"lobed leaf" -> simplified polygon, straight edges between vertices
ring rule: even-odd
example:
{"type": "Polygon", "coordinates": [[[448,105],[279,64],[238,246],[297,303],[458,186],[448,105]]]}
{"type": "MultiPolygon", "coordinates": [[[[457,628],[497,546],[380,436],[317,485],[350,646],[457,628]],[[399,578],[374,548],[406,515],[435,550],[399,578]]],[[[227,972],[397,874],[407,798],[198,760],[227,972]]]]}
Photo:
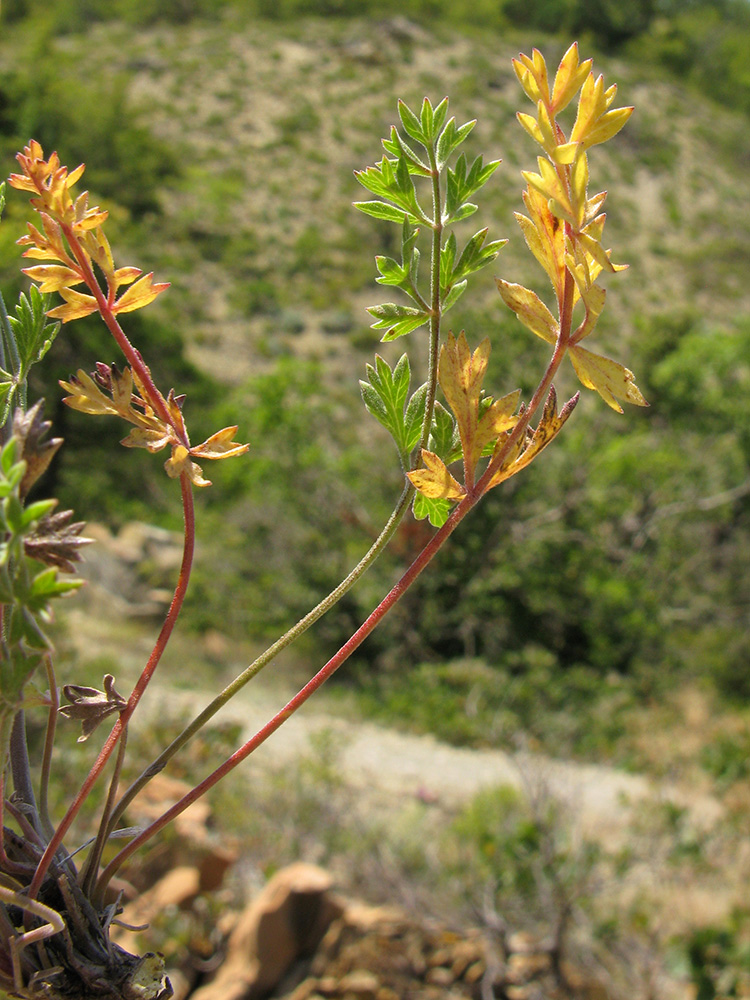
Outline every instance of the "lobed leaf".
{"type": "Polygon", "coordinates": [[[417,491],[414,496],[412,508],[415,519],[420,520],[428,518],[432,526],[437,528],[441,527],[449,517],[451,509],[450,501],[443,499],[430,499],[423,494],[417,491]]]}
{"type": "Polygon", "coordinates": [[[417,490],[429,499],[437,499],[458,500],[466,495],[466,491],[451,474],[440,458],[430,451],[423,449],[421,454],[425,467],[407,473],[408,477],[417,490]]]}

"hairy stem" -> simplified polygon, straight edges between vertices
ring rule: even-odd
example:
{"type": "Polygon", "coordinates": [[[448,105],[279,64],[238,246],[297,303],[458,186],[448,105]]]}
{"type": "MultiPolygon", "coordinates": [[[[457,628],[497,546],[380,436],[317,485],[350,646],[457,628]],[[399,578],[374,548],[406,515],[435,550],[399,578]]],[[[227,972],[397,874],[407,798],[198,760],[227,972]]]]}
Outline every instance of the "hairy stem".
{"type": "Polygon", "coordinates": [[[194,551],[195,531],[192,487],[187,475],[183,473],[180,478],[185,525],[183,555],[178,581],[170,607],[150,656],[124,708],[114,725],[98,757],[55,832],[41,858],[29,890],[30,899],[37,894],[54,855],[96,781],[103,770],[157,667],[171,635],[182,607],[190,576],[194,551]]]}

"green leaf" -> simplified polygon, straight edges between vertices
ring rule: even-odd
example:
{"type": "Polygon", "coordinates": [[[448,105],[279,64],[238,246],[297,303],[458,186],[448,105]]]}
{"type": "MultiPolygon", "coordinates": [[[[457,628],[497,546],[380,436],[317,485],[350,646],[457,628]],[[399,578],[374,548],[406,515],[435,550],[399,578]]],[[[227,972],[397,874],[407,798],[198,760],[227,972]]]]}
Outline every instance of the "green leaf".
{"type": "Polygon", "coordinates": [[[477,211],[478,207],[476,204],[470,203],[464,203],[454,214],[450,220],[451,223],[456,223],[462,221],[472,215],[477,211]]]}
{"type": "Polygon", "coordinates": [[[457,243],[455,235],[452,231],[441,251],[440,262],[440,272],[441,294],[444,296],[452,281],[453,271],[457,249],[457,243]]]}
{"type": "Polygon", "coordinates": [[[28,297],[22,293],[16,308],[16,316],[9,319],[18,352],[20,364],[19,380],[24,381],[32,365],[42,360],[60,329],[60,323],[48,323],[46,313],[50,305],[50,297],[41,294],[36,286],[32,286],[28,297]]]}
{"type": "Polygon", "coordinates": [[[23,513],[23,528],[26,529],[35,521],[43,517],[54,509],[57,504],[57,500],[52,499],[33,502],[24,508],[23,513]]]}
{"type": "Polygon", "coordinates": [[[451,505],[449,501],[445,499],[429,499],[419,492],[416,491],[413,502],[413,514],[416,520],[421,520],[428,518],[431,524],[436,528],[442,526],[449,517],[451,509],[451,505]]]}
{"type": "Polygon", "coordinates": [[[451,118],[446,124],[437,141],[436,150],[436,155],[438,166],[441,170],[447,161],[455,150],[465,139],[470,133],[477,122],[474,120],[466,123],[457,129],[455,122],[455,118],[451,118]]]}
{"type": "Polygon", "coordinates": [[[475,211],[475,207],[467,213],[464,203],[483,186],[499,165],[499,160],[484,165],[482,156],[477,157],[467,173],[467,160],[463,152],[456,162],[455,168],[449,168],[447,173],[446,190],[446,222],[456,222],[475,211]]]}
{"type": "Polygon", "coordinates": [[[405,217],[414,222],[419,221],[404,210],[399,209],[380,201],[367,201],[365,202],[353,202],[354,207],[366,214],[378,219],[400,223],[404,223],[405,217]]]}
{"type": "Polygon", "coordinates": [[[17,495],[12,493],[3,500],[3,514],[6,526],[11,533],[19,536],[23,530],[23,508],[17,495]]]}
{"type": "Polygon", "coordinates": [[[488,230],[486,228],[474,234],[464,247],[451,275],[451,283],[455,282],[477,271],[496,258],[500,248],[506,244],[508,240],[493,241],[484,246],[488,230]]]}
{"type": "Polygon", "coordinates": [[[420,440],[425,411],[428,383],[426,382],[416,390],[410,399],[405,412],[404,421],[404,442],[405,450],[408,454],[417,446],[420,440]]]}
{"type": "Polygon", "coordinates": [[[401,100],[398,101],[398,112],[404,129],[410,137],[426,146],[429,146],[429,140],[423,131],[421,122],[406,104],[401,100]]]}
{"type": "Polygon", "coordinates": [[[406,284],[408,285],[409,277],[406,269],[392,258],[384,256],[376,256],[375,260],[380,276],[375,279],[380,284],[402,287],[406,284]]]}
{"type": "Polygon", "coordinates": [[[391,303],[386,303],[381,305],[370,307],[366,310],[378,321],[370,328],[388,331],[381,340],[389,341],[404,335],[425,324],[429,319],[429,314],[417,308],[391,303]]]}
{"type": "Polygon", "coordinates": [[[12,405],[17,385],[16,381],[11,374],[0,368],[0,427],[4,426],[8,418],[12,405]]]}
{"type": "Polygon", "coordinates": [[[454,285],[450,290],[443,303],[443,311],[446,312],[451,308],[466,289],[468,283],[467,280],[463,280],[454,285]]]}
{"type": "Polygon", "coordinates": [[[391,434],[401,455],[411,450],[407,445],[408,435],[405,428],[404,413],[411,377],[408,357],[404,353],[392,371],[383,357],[376,355],[375,366],[367,365],[368,382],[360,381],[363,400],[367,409],[391,434]]]}
{"type": "Polygon", "coordinates": [[[397,158],[403,158],[406,160],[410,173],[421,176],[431,176],[431,171],[429,165],[422,160],[400,136],[395,126],[392,126],[390,139],[386,139],[382,140],[382,144],[385,151],[397,158]]]}
{"type": "Polygon", "coordinates": [[[452,415],[440,402],[436,402],[433,413],[433,420],[429,442],[429,449],[435,453],[448,465],[457,460],[461,457],[460,441],[456,424],[452,415]]]}

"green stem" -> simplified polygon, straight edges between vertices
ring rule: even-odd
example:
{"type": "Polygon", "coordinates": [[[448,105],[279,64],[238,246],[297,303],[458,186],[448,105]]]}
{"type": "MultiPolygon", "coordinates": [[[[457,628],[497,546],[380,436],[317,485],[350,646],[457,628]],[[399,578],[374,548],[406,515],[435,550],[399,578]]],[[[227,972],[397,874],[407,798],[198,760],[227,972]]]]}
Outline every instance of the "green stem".
{"type": "Polygon", "coordinates": [[[132,854],[237,766],[282,725],[353,653],[412,584],[473,506],[478,502],[479,496],[472,494],[462,501],[444,524],[433,536],[401,578],[362,625],[327,663],[318,672],[273,718],[211,774],[131,841],[113,858],[100,876],[92,902],[96,905],[113,875],[132,854]]]}

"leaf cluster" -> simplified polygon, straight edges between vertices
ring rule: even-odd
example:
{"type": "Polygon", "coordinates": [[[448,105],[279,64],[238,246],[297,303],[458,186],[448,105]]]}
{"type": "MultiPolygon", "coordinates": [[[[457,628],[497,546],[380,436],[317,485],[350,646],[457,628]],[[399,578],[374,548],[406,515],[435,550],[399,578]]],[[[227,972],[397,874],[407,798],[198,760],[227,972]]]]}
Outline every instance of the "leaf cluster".
{"type": "Polygon", "coordinates": [[[464,153],[459,154],[454,167],[447,164],[474,128],[473,120],[458,126],[454,117],[448,118],[448,100],[444,98],[436,107],[425,97],[418,115],[401,100],[398,106],[401,130],[393,126],[389,137],[381,142],[386,154],[376,165],[354,173],[358,180],[376,199],[354,203],[357,209],[375,218],[402,225],[401,262],[386,256],[377,256],[378,283],[400,288],[414,305],[389,302],[367,308],[376,321],[371,328],[384,332],[381,340],[389,341],[408,334],[433,320],[438,309],[444,314],[455,304],[466,288],[468,277],[492,261],[506,241],[486,241],[487,228],[475,233],[459,252],[454,232],[443,241],[444,230],[474,213],[478,208],[471,200],[490,178],[501,161],[495,160],[485,164],[482,155],[469,164],[464,153]],[[439,287],[422,292],[418,285],[420,254],[417,243],[424,228],[439,242],[439,287]],[[415,179],[423,181],[428,188],[428,207],[420,201],[415,179]],[[444,192],[440,186],[439,179],[445,173],[444,192]]]}

